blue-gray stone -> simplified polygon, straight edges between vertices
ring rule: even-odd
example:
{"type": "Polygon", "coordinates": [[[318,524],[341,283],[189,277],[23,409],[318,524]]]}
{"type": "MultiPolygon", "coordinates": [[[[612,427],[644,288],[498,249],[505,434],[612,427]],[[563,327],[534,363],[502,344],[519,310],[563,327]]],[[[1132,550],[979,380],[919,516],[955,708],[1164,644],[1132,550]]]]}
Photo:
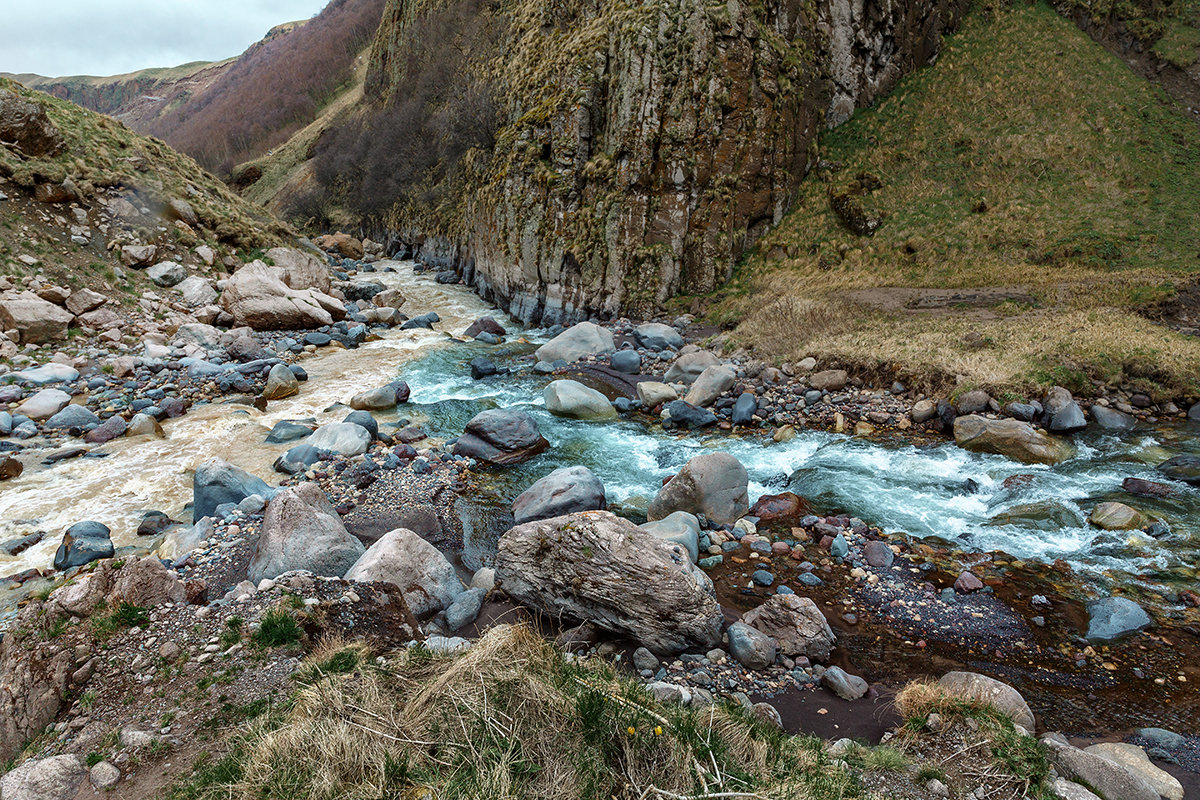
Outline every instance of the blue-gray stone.
{"type": "Polygon", "coordinates": [[[313,432],[311,428],[301,424],[289,421],[281,421],[274,426],[264,442],[274,444],[290,442],[310,436],[313,432]]]}
{"type": "Polygon", "coordinates": [[[751,578],[752,582],[760,586],[770,586],[774,581],[774,576],[769,572],[762,569],[753,571],[751,578]]]}
{"type": "Polygon", "coordinates": [[[849,553],[849,546],[843,534],[839,532],[832,542],[831,549],[831,555],[835,558],[843,558],[849,553]]]}
{"type": "Polygon", "coordinates": [[[72,428],[83,428],[98,425],[101,420],[87,407],[76,404],[69,404],[49,418],[44,424],[47,429],[55,429],[60,430],[72,428]]]}
{"type": "Polygon", "coordinates": [[[273,468],[277,471],[288,475],[297,474],[306,470],[318,461],[332,457],[332,453],[314,447],[310,445],[302,444],[291,448],[274,462],[273,468]]]}
{"type": "Polygon", "coordinates": [[[1086,638],[1093,641],[1110,642],[1153,625],[1153,620],[1138,604],[1124,597],[1110,597],[1088,602],[1087,607],[1090,619],[1086,638]]]}
{"type": "Polygon", "coordinates": [[[712,555],[699,559],[698,564],[701,568],[710,569],[722,563],[723,563],[723,555],[712,555]]]}
{"type": "Polygon", "coordinates": [[[797,579],[798,582],[810,587],[815,587],[824,585],[824,581],[813,573],[809,572],[804,572],[799,575],[797,579]]]}
{"type": "Polygon", "coordinates": [[[640,373],[641,369],[641,357],[635,350],[619,350],[610,356],[610,363],[613,369],[622,373],[635,375],[640,373]]]}
{"type": "Polygon", "coordinates": [[[795,594],[794,590],[789,587],[785,585],[781,585],[777,588],[776,593],[782,595],[788,595],[795,594]]]}
{"type": "Polygon", "coordinates": [[[734,405],[732,416],[732,422],[736,425],[747,425],[753,422],[753,417],[757,410],[757,399],[755,395],[746,391],[740,395],[734,405]]]}
{"type": "Polygon", "coordinates": [[[375,419],[369,412],[362,410],[356,410],[349,413],[342,421],[346,423],[356,424],[368,431],[373,439],[377,439],[379,431],[378,423],[375,419]]]}
{"type": "Polygon", "coordinates": [[[55,569],[61,571],[86,564],[99,559],[112,557],[115,551],[111,538],[111,531],[106,525],[93,521],[83,521],[73,525],[66,530],[61,544],[55,555],[53,564],[55,569]]]}
{"type": "Polygon", "coordinates": [[[447,625],[452,632],[458,630],[474,621],[479,614],[486,592],[483,588],[472,588],[460,593],[446,610],[447,625]]]}

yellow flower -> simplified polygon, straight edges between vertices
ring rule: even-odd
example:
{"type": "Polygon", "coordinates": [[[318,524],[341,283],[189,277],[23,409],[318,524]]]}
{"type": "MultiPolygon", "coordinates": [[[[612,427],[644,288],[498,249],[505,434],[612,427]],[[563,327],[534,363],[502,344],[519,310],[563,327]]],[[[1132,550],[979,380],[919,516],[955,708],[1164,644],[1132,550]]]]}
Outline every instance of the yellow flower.
{"type": "Polygon", "coordinates": [[[627,729],[627,734],[632,735],[636,734],[636,730],[634,726],[629,726],[627,729]]]}
{"type": "Polygon", "coordinates": [[[663,730],[661,726],[662,725],[654,727],[654,732],[656,736],[660,736],[663,734],[663,730]]]}

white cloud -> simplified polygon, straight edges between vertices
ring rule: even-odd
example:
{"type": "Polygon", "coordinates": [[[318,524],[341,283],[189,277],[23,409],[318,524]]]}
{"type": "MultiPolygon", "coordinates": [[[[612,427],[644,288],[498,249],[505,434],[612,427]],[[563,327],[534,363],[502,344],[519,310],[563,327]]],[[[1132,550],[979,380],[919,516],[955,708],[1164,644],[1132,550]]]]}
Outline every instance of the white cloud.
{"type": "Polygon", "coordinates": [[[309,18],[322,9],[327,0],[42,0],[0,0],[0,71],[16,73],[31,72],[55,77],[78,74],[112,75],[150,67],[166,67],[199,60],[218,60],[237,55],[278,23],[309,18]]]}

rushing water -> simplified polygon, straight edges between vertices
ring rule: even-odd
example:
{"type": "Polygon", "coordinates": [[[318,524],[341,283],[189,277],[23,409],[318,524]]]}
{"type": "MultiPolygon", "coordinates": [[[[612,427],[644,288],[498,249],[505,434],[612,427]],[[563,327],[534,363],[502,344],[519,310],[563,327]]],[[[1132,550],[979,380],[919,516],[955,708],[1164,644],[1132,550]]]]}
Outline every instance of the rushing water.
{"type": "MultiPolygon", "coordinates": [[[[998,456],[971,454],[949,443],[931,446],[895,445],[832,433],[802,431],[789,443],[775,443],[761,434],[736,437],[720,434],[676,436],[638,421],[587,422],[557,418],[545,411],[540,390],[550,378],[527,372],[473,381],[466,363],[481,353],[514,367],[532,349],[509,319],[510,343],[496,347],[453,341],[444,332],[391,331],[381,340],[351,351],[327,350],[303,363],[310,375],[299,396],[271,403],[267,412],[222,403],[193,409],[186,417],[166,423],[166,440],[124,440],[105,447],[108,458],[71,460],[43,470],[33,469],[0,489],[0,540],[43,529],[49,534],[41,545],[12,560],[0,555],[0,574],[50,563],[61,529],[83,518],[109,523],[118,546],[132,542],[142,512],[153,507],[179,516],[190,497],[191,470],[208,457],[221,457],[272,480],[271,462],[290,445],[263,445],[268,428],[279,420],[313,417],[322,422],[342,418],[348,396],[399,376],[409,383],[413,397],[398,413],[418,419],[438,438],[454,438],[471,416],[486,407],[519,407],[535,417],[552,446],[538,458],[503,473],[497,490],[510,496],[560,465],[585,464],[603,480],[610,504],[633,513],[645,506],[666,477],[692,456],[709,448],[727,449],[745,464],[751,476],[751,496],[790,489],[811,499],[820,511],[852,513],[891,532],[942,539],[968,550],[1002,550],[1023,559],[1049,561],[1061,558],[1093,574],[1123,581],[1136,574],[1155,583],[1195,583],[1200,545],[1199,491],[1184,487],[1171,499],[1130,498],[1119,489],[1127,476],[1154,477],[1153,466],[1176,452],[1200,452],[1195,429],[1179,427],[1077,437],[1079,456],[1055,467],[1021,465],[998,456]],[[1104,533],[1083,521],[1094,504],[1117,498],[1167,521],[1172,533],[1156,541],[1138,532],[1104,533]],[[1005,489],[1004,480],[1013,475],[1034,476],[1021,490],[1005,489]],[[1008,521],[996,517],[1032,504],[1036,513],[1008,521]],[[1044,522],[1047,503],[1057,523],[1044,522]]],[[[434,309],[442,316],[441,331],[459,333],[475,318],[494,311],[463,287],[443,287],[400,263],[381,280],[405,291],[409,315],[434,309]]],[[[540,331],[525,332],[530,342],[540,339],[540,331]]]]}

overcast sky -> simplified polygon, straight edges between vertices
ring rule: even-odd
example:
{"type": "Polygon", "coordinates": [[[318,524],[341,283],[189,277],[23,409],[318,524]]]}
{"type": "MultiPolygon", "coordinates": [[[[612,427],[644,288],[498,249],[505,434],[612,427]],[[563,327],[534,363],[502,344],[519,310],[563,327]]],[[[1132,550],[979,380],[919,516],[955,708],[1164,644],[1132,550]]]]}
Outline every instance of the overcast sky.
{"type": "Polygon", "coordinates": [[[33,73],[54,77],[81,74],[109,76],[151,67],[168,67],[199,60],[213,61],[237,55],[279,23],[310,18],[329,0],[0,0],[0,72],[33,73]]]}

